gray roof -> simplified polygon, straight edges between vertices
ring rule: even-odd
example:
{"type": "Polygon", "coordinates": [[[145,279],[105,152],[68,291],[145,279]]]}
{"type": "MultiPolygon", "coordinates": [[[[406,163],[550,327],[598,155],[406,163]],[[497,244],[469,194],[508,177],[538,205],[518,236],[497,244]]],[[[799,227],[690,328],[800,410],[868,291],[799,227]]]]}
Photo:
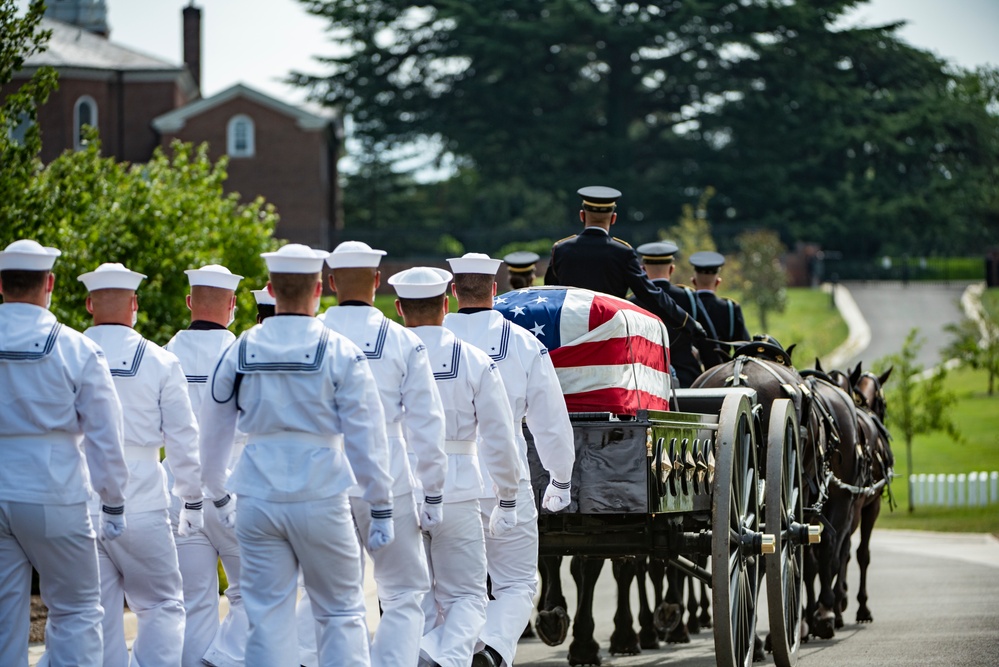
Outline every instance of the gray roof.
{"type": "Polygon", "coordinates": [[[42,18],[40,29],[52,31],[52,35],[44,52],[34,54],[25,61],[25,67],[52,66],[58,68],[74,68],[91,69],[178,72],[184,69],[183,65],[166,61],[113,43],[104,37],[87,31],[76,26],[47,18],[42,18]]]}
{"type": "Polygon", "coordinates": [[[326,108],[317,113],[313,113],[301,107],[291,105],[241,83],[238,83],[215,95],[192,102],[159,116],[153,120],[154,128],[163,133],[176,132],[183,128],[188,120],[238,97],[242,97],[294,119],[302,130],[322,130],[335,121],[335,114],[326,108]]]}

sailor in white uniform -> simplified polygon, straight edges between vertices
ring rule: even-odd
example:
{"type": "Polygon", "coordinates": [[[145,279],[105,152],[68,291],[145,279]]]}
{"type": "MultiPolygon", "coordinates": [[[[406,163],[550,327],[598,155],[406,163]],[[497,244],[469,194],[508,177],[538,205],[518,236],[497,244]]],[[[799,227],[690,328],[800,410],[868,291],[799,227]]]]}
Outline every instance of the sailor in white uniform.
{"type": "MultiPolygon", "coordinates": [[[[530,619],[537,587],[538,543],[537,511],[532,488],[522,424],[525,419],[531,431],[540,460],[551,476],[541,505],[553,513],[563,509],[570,503],[570,484],[575,455],[573,435],[564,399],[555,370],[545,347],[527,330],[510,322],[491,307],[496,291],[495,274],[501,262],[479,253],[467,253],[462,257],[447,260],[454,274],[453,292],[458,301],[459,311],[445,316],[444,325],[460,339],[486,352],[498,366],[512,411],[520,465],[517,527],[501,536],[486,535],[487,563],[493,599],[488,602],[486,627],[480,635],[481,649],[474,657],[472,667],[513,666],[518,640],[530,619]]],[[[487,522],[496,503],[487,470],[482,469],[486,493],[480,500],[483,522],[487,522]]]]}
{"type": "Polygon", "coordinates": [[[51,269],[60,252],[31,240],[17,240],[0,253],[0,393],[0,665],[28,665],[31,569],[39,571],[41,596],[49,611],[46,627],[46,650],[53,665],[101,666],[103,659],[99,574],[95,532],[86,507],[91,488],[98,494],[105,509],[100,528],[102,539],[113,540],[124,531],[124,494],[128,473],[122,449],[123,430],[121,408],[106,361],[98,346],[75,330],[60,324],[47,308],[55,284],[51,269]]]}
{"type": "MultiPolygon", "coordinates": [[[[325,260],[332,270],[329,287],[337,294],[338,306],[328,309],[321,319],[328,327],[351,340],[364,352],[376,381],[386,421],[393,488],[393,515],[395,539],[392,544],[372,554],[381,616],[371,647],[372,664],[382,666],[413,665],[417,662],[424,623],[421,603],[430,586],[421,530],[431,530],[442,518],[442,496],[447,460],[444,450],[444,411],[424,344],[415,334],[384,316],[373,304],[380,277],[378,266],[385,252],[352,240],[340,244],[325,260]],[[413,478],[406,446],[412,453],[418,481],[413,478]]],[[[348,491],[354,519],[365,548],[370,509],[357,486],[348,491]]],[[[311,622],[311,611],[304,603],[308,598],[304,595],[298,603],[311,622]]],[[[303,665],[315,664],[307,654],[300,659],[303,665]]]]}
{"type": "Polygon", "coordinates": [[[241,553],[241,585],[249,626],[245,665],[250,667],[298,664],[295,606],[297,575],[300,567],[319,628],[319,664],[367,667],[370,663],[361,572],[361,556],[346,491],[358,483],[372,511],[367,543],[373,552],[393,541],[392,499],[384,418],[375,382],[364,354],[347,339],[331,331],[314,317],[322,293],[321,270],[326,253],[296,243],[263,255],[270,272],[268,287],[276,298],[276,315],[243,333],[221,357],[200,412],[201,444],[205,488],[221,511],[223,526],[234,522],[241,553]],[[247,445],[230,477],[226,471],[236,428],[247,434],[247,445]],[[238,495],[240,511],[236,511],[229,491],[238,495]]]}
{"type": "Polygon", "coordinates": [[[275,312],[275,299],[265,287],[264,289],[250,290],[255,299],[257,310],[257,316],[256,320],[258,324],[269,317],[273,316],[275,312]]]}
{"type": "MultiPolygon", "coordinates": [[[[239,586],[239,548],[233,531],[221,525],[216,508],[210,503],[204,507],[204,531],[183,536],[178,533],[181,501],[174,495],[171,514],[182,577],[186,624],[181,667],[201,667],[203,661],[215,667],[238,667],[242,666],[248,625],[239,586]],[[219,622],[218,563],[220,558],[229,584],[225,592],[230,608],[223,622],[219,622]]],[[[191,316],[190,326],[174,335],[164,348],[178,356],[185,375],[192,408],[197,415],[206,392],[208,380],[221,354],[236,338],[227,328],[232,322],[236,304],[235,291],[242,277],[231,273],[226,267],[213,264],[185,271],[191,288],[186,300],[191,316]]]]}
{"type": "MultiPolygon", "coordinates": [[[[116,541],[99,544],[101,593],[104,609],[104,667],[126,667],[130,664],[123,623],[123,598],[137,617],[137,634],[132,647],[132,665],[180,665],[185,623],[181,575],[168,513],[169,499],[165,470],[158,457],[162,446],[174,475],[173,493],[184,502],[179,518],[178,534],[187,535],[200,530],[203,525],[197,426],[188,395],[186,377],[176,356],[141,336],[133,327],[138,306],[135,290],[145,276],[116,263],[104,263],[94,271],[78,276],[89,292],[86,304],[95,324],[83,333],[103,349],[122,405],[124,420],[124,451],[130,477],[126,495],[128,532],[116,541]]],[[[96,515],[101,505],[92,498],[90,512],[96,515]]]]}
{"type": "Polygon", "coordinates": [[[426,619],[425,634],[421,646],[421,661],[446,667],[468,667],[486,617],[486,555],[479,500],[485,493],[479,463],[480,456],[493,482],[499,501],[490,515],[489,532],[500,536],[516,527],[518,484],[521,475],[513,430],[513,418],[498,369],[485,353],[470,345],[465,345],[441,325],[449,303],[445,293],[451,274],[444,270],[427,267],[416,267],[393,275],[388,281],[398,293],[397,307],[406,324],[425,343],[444,406],[446,419],[445,448],[448,458],[444,491],[444,521],[425,532],[432,584],[431,593],[423,600],[426,619]]]}

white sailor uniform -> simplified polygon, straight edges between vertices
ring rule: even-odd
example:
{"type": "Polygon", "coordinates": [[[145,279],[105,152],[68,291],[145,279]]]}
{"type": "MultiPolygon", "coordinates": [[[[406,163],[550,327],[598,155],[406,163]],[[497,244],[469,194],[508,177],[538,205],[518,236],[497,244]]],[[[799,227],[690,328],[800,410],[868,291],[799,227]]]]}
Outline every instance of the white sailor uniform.
{"type": "MultiPolygon", "coordinates": [[[[124,420],[124,450],[130,476],[126,497],[127,532],[119,539],[98,544],[104,622],[104,667],[127,667],[129,660],[123,625],[123,599],[127,596],[129,608],[137,614],[138,628],[132,651],[134,665],[179,665],[185,625],[181,576],[168,513],[169,502],[165,471],[158,458],[162,446],[175,476],[172,492],[188,503],[199,504],[202,498],[198,452],[198,430],[187,391],[186,380],[177,357],[126,326],[107,324],[90,327],[83,333],[103,349],[122,405],[124,420]]],[[[99,511],[99,502],[92,497],[90,510],[93,516],[99,511]]]]}
{"type": "MultiPolygon", "coordinates": [[[[204,530],[181,537],[177,532],[181,501],[172,495],[171,518],[183,582],[184,602],[187,620],[185,632],[182,667],[201,667],[203,660],[216,667],[240,667],[243,663],[248,624],[239,585],[239,548],[234,532],[221,524],[217,509],[211,502],[204,505],[204,530]],[[221,624],[219,618],[218,574],[217,565],[220,558],[229,584],[225,592],[230,608],[221,624]]],[[[207,390],[209,377],[222,353],[235,339],[235,334],[216,324],[216,328],[191,328],[177,332],[164,348],[178,356],[185,374],[192,407],[197,416],[207,390]]],[[[238,447],[233,452],[238,456],[238,447]]]]}
{"type": "MultiPolygon", "coordinates": [[[[420,603],[431,587],[416,508],[425,497],[441,503],[447,459],[444,450],[444,411],[425,347],[420,339],[404,327],[388,319],[376,307],[359,305],[342,305],[328,309],[321,319],[327,326],[351,340],[364,352],[378,387],[386,422],[394,499],[393,515],[395,538],[391,544],[373,554],[374,574],[382,614],[371,644],[372,665],[416,665],[425,620],[420,603]],[[414,483],[406,445],[414,458],[417,479],[414,483]]],[[[354,519],[362,541],[365,545],[371,508],[361,497],[361,488],[353,487],[349,492],[354,519]]],[[[299,602],[299,617],[311,624],[312,614],[304,594],[299,602]]],[[[314,650],[302,652],[300,663],[308,667],[315,664],[314,650]]],[[[307,650],[310,637],[306,635],[302,644],[307,650]]]]}
{"type": "Polygon", "coordinates": [[[100,591],[95,533],[86,507],[91,488],[107,507],[122,507],[128,472],[123,456],[121,407],[105,359],[98,346],[75,330],[60,324],[48,310],[28,303],[0,303],[0,665],[27,665],[28,653],[30,584],[32,565],[39,573],[42,598],[49,610],[46,635],[47,659],[57,665],[101,666],[103,660],[100,591]]]}
{"type": "Polygon", "coordinates": [[[497,489],[497,495],[507,510],[516,508],[520,471],[513,430],[513,418],[498,369],[485,353],[470,345],[463,344],[446,328],[434,326],[419,326],[411,329],[426,345],[445,410],[446,425],[445,448],[448,458],[444,492],[444,521],[425,536],[432,582],[432,594],[425,596],[426,632],[421,647],[423,653],[442,667],[467,667],[485,622],[486,600],[486,564],[483,525],[479,517],[479,499],[485,493],[479,463],[481,457],[497,489]]]}
{"type": "MultiPolygon", "coordinates": [[[[510,322],[494,309],[471,313],[452,313],[445,316],[444,325],[460,339],[486,352],[499,368],[513,414],[513,421],[521,470],[517,507],[518,519],[516,527],[501,536],[486,535],[487,563],[493,599],[488,602],[486,623],[479,640],[499,652],[507,666],[513,664],[518,640],[530,619],[537,586],[538,538],[537,514],[527,458],[527,447],[521,424],[525,418],[533,436],[540,460],[553,479],[561,483],[570,483],[575,453],[571,426],[556,372],[545,347],[530,332],[510,322]]],[[[496,500],[487,470],[483,467],[482,474],[485,484],[485,493],[480,499],[483,522],[487,525],[496,500]]]]}
{"type": "Polygon", "coordinates": [[[319,628],[319,663],[367,667],[370,663],[361,574],[361,555],[345,492],[357,482],[364,490],[364,498],[381,517],[391,517],[391,480],[388,473],[384,420],[376,386],[363,352],[311,316],[277,315],[246,331],[222,356],[210,382],[210,397],[204,401],[200,416],[204,486],[213,499],[224,499],[228,490],[239,496],[235,530],[240,544],[242,594],[249,622],[246,663],[250,667],[286,664],[298,658],[295,621],[296,575],[300,566],[319,628]],[[248,434],[246,446],[230,478],[226,475],[235,427],[248,434]]]}

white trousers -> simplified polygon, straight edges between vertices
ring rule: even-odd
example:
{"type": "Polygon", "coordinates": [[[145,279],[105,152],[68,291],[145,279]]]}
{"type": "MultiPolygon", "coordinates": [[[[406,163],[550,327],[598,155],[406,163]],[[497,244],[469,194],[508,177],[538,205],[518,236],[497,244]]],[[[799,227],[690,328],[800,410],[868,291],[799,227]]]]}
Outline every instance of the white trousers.
{"type": "Polygon", "coordinates": [[[49,664],[55,667],[71,665],[98,667],[102,664],[102,625],[103,611],[100,601],[99,575],[95,536],[85,503],[47,506],[36,504],[0,501],[0,666],[27,667],[30,623],[30,591],[33,566],[39,573],[41,598],[49,610],[46,628],[46,656],[49,664]]]}
{"type": "Polygon", "coordinates": [[[424,535],[432,584],[431,593],[424,597],[425,633],[420,651],[442,667],[468,667],[486,618],[486,563],[484,535],[478,499],[468,501],[444,503],[443,522],[424,535]]]}
{"type": "Polygon", "coordinates": [[[370,662],[361,573],[361,556],[346,495],[342,494],[333,497],[303,502],[273,502],[245,496],[239,498],[236,531],[240,547],[243,600],[249,623],[245,665],[249,667],[298,666],[298,658],[295,610],[298,573],[300,566],[317,625],[319,664],[323,666],[369,667],[370,662]]]}
{"type": "MultiPolygon", "coordinates": [[[[371,644],[371,663],[373,667],[416,667],[424,624],[424,616],[421,604],[430,587],[426,559],[413,494],[409,492],[393,497],[393,517],[394,541],[371,555],[380,608],[382,613],[371,644]]],[[[297,610],[299,620],[300,662],[307,667],[317,665],[315,646],[315,628],[308,592],[303,592],[299,600],[297,610]]],[[[350,497],[352,513],[362,545],[367,549],[367,539],[371,521],[370,504],[358,497],[350,497]]]]}
{"type": "Polygon", "coordinates": [[[497,502],[494,498],[480,500],[487,558],[487,567],[493,599],[487,602],[485,626],[479,637],[481,646],[487,644],[499,653],[508,667],[514,664],[518,641],[530,619],[533,608],[533,599],[537,590],[538,552],[538,535],[537,512],[529,479],[521,482],[517,500],[518,525],[509,532],[499,537],[492,537],[488,531],[490,515],[497,502]]]}
{"type": "Polygon", "coordinates": [[[123,622],[123,602],[127,600],[129,608],[137,616],[137,632],[132,647],[131,665],[137,667],[180,666],[185,623],[181,577],[167,509],[126,514],[126,530],[116,541],[98,541],[101,598],[105,611],[103,626],[104,638],[104,667],[127,667],[130,663],[123,622]]]}
{"type": "Polygon", "coordinates": [[[234,531],[221,525],[216,507],[206,498],[204,505],[204,530],[193,535],[179,536],[176,531],[179,523],[180,500],[175,497],[170,511],[183,585],[183,595],[186,619],[182,661],[182,667],[203,667],[202,659],[215,667],[242,667],[248,626],[239,583],[240,575],[239,547],[234,531]],[[218,560],[221,559],[228,583],[225,593],[229,603],[229,611],[224,620],[219,623],[218,560]]]}

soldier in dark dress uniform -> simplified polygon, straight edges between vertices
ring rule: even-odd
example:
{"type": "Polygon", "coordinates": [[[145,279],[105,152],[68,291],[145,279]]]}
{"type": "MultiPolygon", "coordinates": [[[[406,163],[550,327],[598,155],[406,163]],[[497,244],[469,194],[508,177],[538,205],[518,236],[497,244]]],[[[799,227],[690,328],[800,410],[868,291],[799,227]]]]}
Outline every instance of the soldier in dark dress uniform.
{"type": "Polygon", "coordinates": [[[610,236],[610,228],[616,221],[616,201],[622,194],[616,189],[599,186],[580,188],[578,193],[583,199],[580,219],[584,224],[584,230],[580,233],[557,242],[554,246],[545,277],[545,284],[578,287],[626,299],[629,289],[634,293],[636,303],[659,317],[667,326],[686,331],[694,337],[703,338],[705,334],[702,326],[664,292],[647,278],[641,267],[635,250],[625,242],[610,236]]]}
{"type": "MultiPolygon", "coordinates": [[[[637,250],[642,266],[651,282],[665,292],[676,302],[684,305],[685,309],[707,330],[711,325],[704,308],[700,307],[691,288],[670,283],[676,266],[675,255],[678,251],[678,246],[669,240],[640,245],[637,250]]],[[[713,345],[704,340],[696,343],[686,331],[673,328],[667,324],[669,334],[670,360],[681,388],[687,388],[703,372],[702,359],[708,359],[711,364],[717,360],[717,352],[713,345]]]]}
{"type": "MultiPolygon", "coordinates": [[[[711,251],[703,251],[692,254],[689,260],[694,269],[692,281],[699,304],[706,312],[712,325],[708,330],[708,335],[716,340],[725,341],[750,341],[751,337],[746,327],[741,307],[738,303],[731,299],[717,296],[716,291],[722,280],[719,274],[720,269],[725,263],[724,255],[711,251]]],[[[731,356],[732,346],[724,346],[724,352],[731,356]]]]}
{"type": "Polygon", "coordinates": [[[503,262],[507,265],[509,283],[512,289],[519,289],[533,285],[536,275],[536,263],[540,258],[538,254],[530,251],[517,251],[508,254],[503,257],[503,262]]]}

